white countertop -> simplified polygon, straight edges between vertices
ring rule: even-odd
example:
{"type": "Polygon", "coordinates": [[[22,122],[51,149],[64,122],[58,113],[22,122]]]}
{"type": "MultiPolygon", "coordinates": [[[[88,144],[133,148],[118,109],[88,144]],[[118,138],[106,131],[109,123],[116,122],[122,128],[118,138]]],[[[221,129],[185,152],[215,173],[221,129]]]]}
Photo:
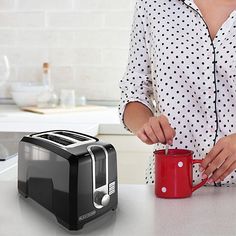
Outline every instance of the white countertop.
{"type": "MultiPolygon", "coordinates": [[[[115,212],[111,212],[85,225],[82,231],[75,231],[72,235],[111,236],[131,235],[136,236],[199,236],[236,236],[236,208],[235,204],[236,198],[236,187],[229,188],[225,187],[204,187],[194,193],[191,198],[181,199],[160,199],[155,197],[153,186],[147,185],[119,185],[119,201],[118,208],[115,212]]],[[[0,205],[0,236],[42,236],[65,235],[70,235],[72,234],[58,224],[54,215],[29,199],[25,199],[17,194],[16,181],[0,181],[0,194],[1,198],[0,205]]]]}
{"type": "Polygon", "coordinates": [[[15,106],[10,105],[8,106],[4,105],[0,105],[0,132],[39,132],[47,130],[58,129],[66,129],[73,130],[86,133],[91,135],[95,135],[103,133],[114,134],[128,134],[120,124],[117,107],[108,107],[105,109],[101,109],[101,111],[74,112],[56,114],[44,115],[21,111],[15,106]]]}
{"type": "MultiPolygon", "coordinates": [[[[119,200],[117,212],[111,212],[96,220],[84,226],[82,231],[74,232],[73,235],[110,236],[132,235],[137,236],[154,236],[158,235],[163,236],[208,236],[212,235],[217,236],[236,236],[236,187],[223,187],[219,188],[213,187],[204,187],[196,191],[191,198],[183,199],[159,199],[154,196],[153,186],[143,185],[119,185],[119,200]]],[[[58,224],[54,215],[29,199],[24,199],[18,195],[16,186],[17,168],[16,164],[17,158],[13,158],[4,163],[0,167],[0,236],[39,236],[70,235],[72,234],[58,224]]],[[[117,110],[116,108],[110,108],[106,111],[97,112],[73,113],[57,115],[39,115],[31,113],[22,112],[15,109],[5,109],[0,111],[0,131],[17,132],[36,132],[49,129],[73,129],[93,135],[98,134],[102,128],[108,132],[121,132],[117,110]]]]}

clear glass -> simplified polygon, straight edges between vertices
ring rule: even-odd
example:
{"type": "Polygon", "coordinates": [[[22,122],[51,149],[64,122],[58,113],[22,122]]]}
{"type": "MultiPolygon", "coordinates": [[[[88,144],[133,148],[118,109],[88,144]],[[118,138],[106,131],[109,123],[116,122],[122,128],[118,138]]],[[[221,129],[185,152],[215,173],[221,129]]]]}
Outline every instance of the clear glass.
{"type": "Polygon", "coordinates": [[[72,108],[76,106],[75,97],[75,90],[71,89],[62,89],[60,95],[60,103],[61,107],[66,108],[72,108]]]}
{"type": "Polygon", "coordinates": [[[57,107],[58,103],[58,97],[57,95],[52,88],[48,87],[45,86],[45,88],[43,92],[41,93],[40,94],[37,101],[37,106],[40,108],[53,108],[57,107]]]}
{"type": "Polygon", "coordinates": [[[81,106],[85,106],[87,104],[86,97],[84,96],[80,96],[78,99],[78,105],[81,106]]]}

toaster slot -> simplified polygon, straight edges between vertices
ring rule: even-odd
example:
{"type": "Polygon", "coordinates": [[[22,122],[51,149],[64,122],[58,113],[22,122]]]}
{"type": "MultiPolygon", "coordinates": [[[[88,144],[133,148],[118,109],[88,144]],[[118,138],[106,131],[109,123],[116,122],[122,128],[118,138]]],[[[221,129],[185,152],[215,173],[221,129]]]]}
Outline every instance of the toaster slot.
{"type": "Polygon", "coordinates": [[[57,136],[49,134],[44,134],[37,137],[48,140],[61,145],[66,146],[76,143],[72,141],[64,138],[62,137],[57,136]]]}
{"type": "Polygon", "coordinates": [[[63,135],[64,136],[74,139],[78,141],[82,141],[82,142],[86,141],[91,140],[90,138],[80,135],[70,132],[62,131],[58,132],[55,132],[55,134],[63,135]]]}
{"type": "Polygon", "coordinates": [[[41,139],[48,140],[48,142],[51,142],[58,145],[62,147],[71,148],[77,147],[84,144],[96,142],[97,140],[96,138],[90,137],[79,133],[63,130],[57,130],[53,131],[49,131],[41,133],[30,135],[33,137],[41,139]]]}

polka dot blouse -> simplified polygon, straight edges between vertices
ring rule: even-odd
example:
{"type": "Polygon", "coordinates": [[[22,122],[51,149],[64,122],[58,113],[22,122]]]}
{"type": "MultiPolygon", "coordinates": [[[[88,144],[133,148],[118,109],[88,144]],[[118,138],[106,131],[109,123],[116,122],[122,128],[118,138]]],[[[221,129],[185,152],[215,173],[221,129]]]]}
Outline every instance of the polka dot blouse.
{"type": "MultiPolygon", "coordinates": [[[[186,148],[194,151],[194,158],[203,158],[220,138],[236,132],[236,11],[232,12],[212,41],[208,28],[200,11],[193,0],[137,0],[132,28],[128,63],[126,72],[120,82],[121,98],[119,107],[120,117],[123,123],[123,115],[126,104],[132,101],[139,101],[152,110],[155,115],[162,114],[167,116],[171,125],[176,130],[176,136],[173,141],[172,148],[186,148]]],[[[154,183],[154,160],[151,156],[146,175],[147,183],[154,183]]],[[[236,183],[236,170],[220,184],[227,185],[236,183]]],[[[198,166],[194,167],[194,182],[201,181],[201,175],[198,171],[198,166]]],[[[164,148],[160,143],[156,148],[164,148]]]]}

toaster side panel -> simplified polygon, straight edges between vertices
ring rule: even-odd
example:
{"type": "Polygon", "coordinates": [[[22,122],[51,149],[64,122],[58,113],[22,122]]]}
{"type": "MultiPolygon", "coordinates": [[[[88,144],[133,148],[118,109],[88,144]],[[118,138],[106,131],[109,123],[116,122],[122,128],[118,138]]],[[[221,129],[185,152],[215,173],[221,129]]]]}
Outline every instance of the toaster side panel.
{"type": "Polygon", "coordinates": [[[20,142],[19,147],[18,170],[18,191],[26,197],[30,197],[44,207],[49,210],[56,215],[56,217],[68,222],[69,214],[69,174],[70,166],[68,160],[48,150],[38,146],[25,142],[20,142]]]}
{"type": "MultiPolygon", "coordinates": [[[[110,196],[110,200],[109,204],[101,208],[96,208],[94,204],[94,195],[93,176],[92,159],[90,155],[86,155],[82,158],[79,158],[78,171],[78,224],[83,225],[88,222],[102,215],[111,210],[116,210],[118,202],[118,196],[117,198],[118,193],[117,188],[118,184],[117,179],[117,166],[116,151],[112,145],[101,142],[97,142],[96,145],[104,147],[108,154],[108,192],[110,196]]],[[[92,149],[94,155],[100,155],[104,154],[100,147],[96,149],[92,149]]],[[[102,166],[98,165],[97,167],[103,172],[104,171],[102,166]]],[[[99,161],[103,157],[94,157],[99,161]]],[[[94,187],[96,188],[100,186],[100,185],[94,187]]],[[[98,180],[100,179],[98,175],[98,180]]]]}
{"type": "Polygon", "coordinates": [[[92,161],[90,155],[86,155],[82,158],[79,158],[78,167],[78,215],[83,215],[94,210],[93,203],[93,188],[92,169],[92,161]]]}
{"type": "Polygon", "coordinates": [[[118,182],[117,165],[117,154],[115,149],[112,145],[108,145],[107,149],[109,150],[109,187],[109,194],[111,198],[111,205],[113,210],[117,208],[118,200],[118,182]]]}

